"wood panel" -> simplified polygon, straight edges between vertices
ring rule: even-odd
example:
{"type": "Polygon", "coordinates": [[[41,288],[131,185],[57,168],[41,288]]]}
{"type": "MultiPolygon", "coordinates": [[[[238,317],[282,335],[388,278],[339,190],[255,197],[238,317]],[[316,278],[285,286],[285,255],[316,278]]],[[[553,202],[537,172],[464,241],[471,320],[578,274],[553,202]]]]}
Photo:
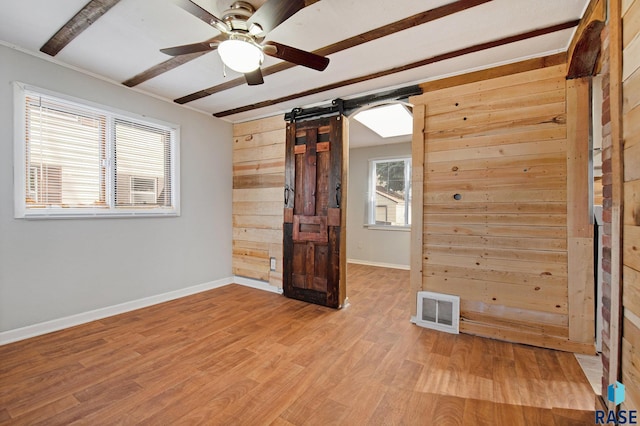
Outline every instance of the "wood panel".
{"type": "Polygon", "coordinates": [[[638,134],[640,133],[640,98],[637,91],[640,86],[640,0],[634,0],[628,4],[622,16],[622,45],[623,49],[622,68],[622,142],[623,175],[624,213],[622,227],[622,261],[623,265],[622,282],[622,313],[623,321],[621,347],[621,380],[626,386],[626,399],[622,407],[626,409],[636,409],[640,404],[640,342],[640,172],[640,146],[638,134]]]}
{"type": "Polygon", "coordinates": [[[588,183],[590,178],[589,167],[589,125],[591,118],[589,96],[590,98],[590,79],[575,79],[567,81],[567,222],[568,248],[568,272],[569,337],[573,341],[585,343],[593,342],[595,333],[594,311],[595,307],[594,276],[594,260],[593,219],[589,193],[590,187],[588,183]]]}
{"type": "Polygon", "coordinates": [[[626,309],[632,312],[640,312],[640,273],[639,271],[628,266],[625,266],[623,272],[625,279],[623,289],[623,303],[626,309]]]}
{"type": "Polygon", "coordinates": [[[587,313],[593,298],[586,289],[588,280],[579,286],[593,260],[570,262],[586,255],[590,235],[584,226],[589,220],[585,197],[588,187],[586,171],[588,137],[577,124],[578,116],[588,105],[588,99],[580,96],[586,92],[575,93],[573,106],[569,108],[567,96],[566,63],[556,64],[483,80],[457,78],[458,85],[445,85],[413,98],[415,120],[423,120],[415,126],[419,134],[414,133],[414,169],[420,166],[422,175],[414,178],[414,190],[418,186],[421,204],[412,208],[421,211],[420,230],[421,241],[414,235],[413,248],[421,252],[421,265],[412,265],[412,273],[422,272],[411,288],[459,295],[461,299],[461,330],[468,333],[579,352],[594,353],[593,316],[587,313]]]}
{"type": "Polygon", "coordinates": [[[233,274],[267,282],[276,287],[282,288],[282,237],[285,138],[286,123],[282,116],[277,116],[233,125],[233,258],[233,274]],[[270,257],[276,258],[276,271],[270,271],[270,257]]]}
{"type": "MultiPolygon", "coordinates": [[[[546,80],[563,76],[566,71],[566,61],[561,62],[563,63],[547,67],[513,73],[497,78],[492,78],[468,82],[463,79],[456,85],[439,90],[429,91],[421,95],[412,97],[413,102],[419,104],[426,104],[427,99],[430,102],[449,98],[453,107],[456,103],[455,99],[461,96],[465,96],[502,89],[508,89],[509,87],[521,85],[525,82],[535,81],[540,82],[546,80]]],[[[425,83],[427,86],[431,83],[425,83]]]]}
{"type": "MultiPolygon", "coordinates": [[[[423,247],[424,195],[426,170],[424,169],[426,152],[425,145],[425,129],[426,107],[423,103],[415,103],[413,109],[412,159],[412,187],[411,214],[412,226],[410,244],[410,291],[411,295],[417,295],[417,292],[422,290],[423,282],[423,247]]],[[[413,296],[411,306],[411,313],[412,317],[417,315],[417,307],[416,296],[413,296]]]]}
{"type": "Polygon", "coordinates": [[[537,81],[526,81],[503,88],[504,95],[509,97],[500,96],[496,91],[474,92],[459,96],[454,99],[446,98],[431,101],[429,107],[430,116],[434,117],[443,113],[451,116],[452,114],[465,115],[472,113],[490,112],[512,107],[517,107],[525,103],[530,106],[539,105],[563,101],[565,82],[563,78],[555,77],[537,81]],[[451,105],[456,107],[453,111],[451,105]]]}
{"type": "Polygon", "coordinates": [[[623,333],[621,353],[622,357],[621,364],[621,368],[622,382],[625,386],[625,400],[622,407],[628,410],[637,409],[640,403],[640,325],[637,318],[627,314],[623,321],[623,333]]]}
{"type": "MultiPolygon", "coordinates": [[[[611,167],[610,194],[602,194],[611,199],[611,220],[610,288],[610,300],[609,345],[609,359],[607,375],[603,380],[603,392],[606,386],[620,380],[620,358],[622,343],[622,285],[622,260],[621,245],[622,237],[623,185],[623,166],[622,105],[623,83],[621,78],[623,62],[622,31],[622,5],[620,0],[609,1],[609,23],[608,27],[609,39],[609,113],[611,118],[610,135],[611,140],[610,159],[611,167]]],[[[631,1],[625,0],[624,10],[628,10],[631,1]]],[[[615,403],[608,402],[609,409],[615,409],[615,403]]],[[[606,339],[606,333],[602,337],[606,339]]],[[[606,89],[604,95],[606,99],[606,89]]]]}

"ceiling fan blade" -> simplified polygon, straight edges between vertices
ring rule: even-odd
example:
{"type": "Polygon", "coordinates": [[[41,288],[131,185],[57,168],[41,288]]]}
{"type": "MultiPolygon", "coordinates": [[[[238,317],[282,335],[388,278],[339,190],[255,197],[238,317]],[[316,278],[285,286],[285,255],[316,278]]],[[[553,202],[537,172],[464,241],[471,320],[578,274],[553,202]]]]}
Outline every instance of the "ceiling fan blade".
{"type": "Polygon", "coordinates": [[[161,52],[171,56],[178,56],[193,53],[216,50],[221,39],[215,38],[203,42],[184,45],[160,49],[161,52]]]}
{"type": "Polygon", "coordinates": [[[249,25],[254,24],[258,24],[264,33],[268,33],[290,17],[306,6],[305,0],[267,0],[247,21],[249,25]]]}
{"type": "Polygon", "coordinates": [[[309,52],[275,42],[268,41],[265,45],[263,50],[265,54],[274,57],[303,66],[317,70],[322,71],[329,65],[329,58],[325,57],[309,52]]]}
{"type": "Polygon", "coordinates": [[[230,30],[226,23],[209,12],[192,1],[190,0],[173,0],[177,5],[183,9],[206,23],[214,27],[222,32],[229,32],[230,30]]]}
{"type": "Polygon", "coordinates": [[[260,68],[255,69],[257,70],[247,73],[244,74],[248,85],[259,85],[264,83],[263,76],[261,71],[260,68]]]}

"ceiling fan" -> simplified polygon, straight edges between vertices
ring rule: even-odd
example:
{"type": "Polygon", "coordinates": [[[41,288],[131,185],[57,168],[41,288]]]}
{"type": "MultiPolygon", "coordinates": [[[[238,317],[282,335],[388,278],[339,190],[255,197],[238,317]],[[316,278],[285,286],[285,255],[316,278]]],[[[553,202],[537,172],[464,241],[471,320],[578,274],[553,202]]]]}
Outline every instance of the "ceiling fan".
{"type": "Polygon", "coordinates": [[[190,0],[177,0],[180,7],[218,30],[221,34],[203,42],[161,49],[161,52],[172,56],[176,56],[199,52],[217,50],[225,66],[244,74],[248,85],[257,85],[265,83],[260,68],[265,54],[280,59],[320,71],[324,70],[328,65],[330,59],[316,54],[271,41],[263,42],[266,35],[286,20],[305,7],[308,0],[268,0],[256,11],[250,3],[243,1],[235,1],[220,19],[190,0]]]}

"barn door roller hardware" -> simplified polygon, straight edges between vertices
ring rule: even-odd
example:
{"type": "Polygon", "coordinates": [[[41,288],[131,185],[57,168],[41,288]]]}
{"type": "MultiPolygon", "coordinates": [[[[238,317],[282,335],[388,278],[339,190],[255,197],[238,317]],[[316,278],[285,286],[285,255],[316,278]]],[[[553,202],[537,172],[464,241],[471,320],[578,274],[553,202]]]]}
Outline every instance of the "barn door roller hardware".
{"type": "Polygon", "coordinates": [[[345,100],[338,98],[333,100],[330,105],[310,108],[295,108],[290,112],[285,114],[285,120],[289,122],[295,122],[318,118],[326,116],[341,115],[349,116],[350,113],[366,105],[378,103],[385,101],[407,101],[408,97],[422,94],[422,88],[418,85],[414,85],[406,87],[345,100]]]}

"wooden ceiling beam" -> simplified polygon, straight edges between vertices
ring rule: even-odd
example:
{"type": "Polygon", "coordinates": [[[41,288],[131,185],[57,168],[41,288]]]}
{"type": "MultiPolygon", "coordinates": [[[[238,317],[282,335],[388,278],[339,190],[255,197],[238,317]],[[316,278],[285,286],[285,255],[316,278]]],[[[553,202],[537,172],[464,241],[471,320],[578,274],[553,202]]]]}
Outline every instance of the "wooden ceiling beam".
{"type": "MultiPolygon", "coordinates": [[[[141,83],[175,68],[192,60],[209,53],[209,51],[205,51],[201,52],[198,52],[172,57],[163,62],[152,67],[121,83],[128,87],[133,87],[141,83]]],[[[219,40],[218,36],[205,41],[205,43],[219,40]]]]}
{"type": "Polygon", "coordinates": [[[354,84],[409,70],[442,61],[485,50],[528,39],[575,27],[579,24],[580,20],[573,20],[559,24],[519,34],[488,42],[478,44],[465,48],[438,55],[405,65],[366,75],[334,83],[276,99],[261,102],[212,114],[219,118],[270,106],[284,102],[354,84]]]}
{"type": "MultiPolygon", "coordinates": [[[[448,16],[491,1],[493,0],[460,0],[442,6],[419,13],[409,17],[375,29],[318,49],[312,52],[321,56],[325,56],[345,50],[376,39],[448,16]]],[[[174,100],[176,103],[183,104],[245,84],[244,76],[218,85],[192,93],[183,97],[174,100]]],[[[297,65],[287,62],[281,62],[272,66],[262,69],[262,75],[266,76],[292,68],[297,65]]]]}
{"type": "Polygon", "coordinates": [[[600,35],[605,25],[606,17],[606,11],[605,0],[591,0],[588,6],[569,46],[568,53],[568,60],[569,64],[567,78],[571,79],[595,75],[598,73],[598,61],[600,57],[601,45],[600,35]]]}
{"type": "Polygon", "coordinates": [[[58,53],[74,39],[102,16],[116,4],[121,0],[91,0],[72,18],[57,31],[40,49],[41,52],[54,56],[58,53]]]}

